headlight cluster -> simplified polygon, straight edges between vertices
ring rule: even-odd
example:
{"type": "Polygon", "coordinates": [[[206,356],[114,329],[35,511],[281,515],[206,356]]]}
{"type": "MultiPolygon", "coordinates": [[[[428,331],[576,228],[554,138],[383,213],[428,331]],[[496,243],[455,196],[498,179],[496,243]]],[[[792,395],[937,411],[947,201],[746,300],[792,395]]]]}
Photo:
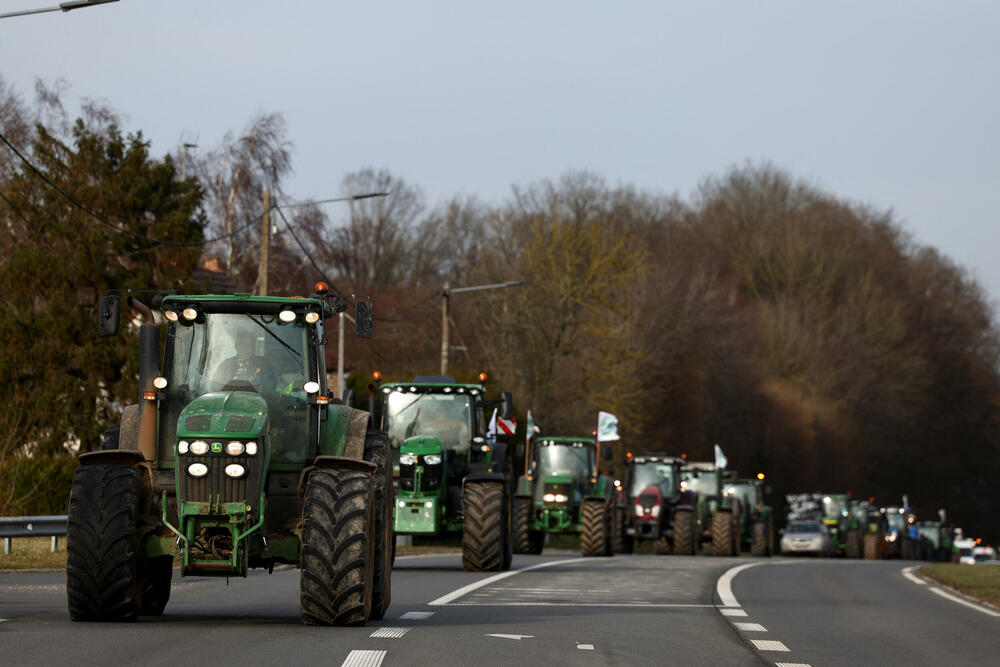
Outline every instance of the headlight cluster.
{"type": "MultiPolygon", "coordinates": [[[[181,439],[177,445],[177,451],[179,455],[191,454],[197,456],[203,456],[211,452],[218,454],[224,453],[230,456],[239,456],[243,455],[254,456],[258,453],[258,444],[254,441],[245,442],[233,440],[228,442],[224,446],[220,443],[209,444],[206,440],[197,440],[190,442],[181,439]]],[[[187,469],[188,474],[197,478],[203,477],[209,473],[208,465],[201,462],[190,463],[187,469]]],[[[233,463],[226,466],[224,470],[225,474],[233,479],[243,477],[246,473],[245,467],[237,463],[233,463]]]]}
{"type": "MultiPolygon", "coordinates": [[[[300,316],[300,314],[290,309],[283,309],[278,314],[278,319],[284,323],[294,323],[300,316]]],[[[309,324],[314,324],[320,320],[320,312],[310,310],[301,315],[302,319],[309,324]]]]}
{"type": "Polygon", "coordinates": [[[567,502],[568,496],[564,494],[560,493],[547,493],[543,495],[543,502],[549,502],[562,503],[567,502]]]}
{"type": "MultiPolygon", "coordinates": [[[[415,465],[420,457],[418,455],[409,453],[399,455],[399,465],[415,465]]],[[[442,454],[428,454],[423,456],[423,463],[427,465],[439,465],[442,461],[442,454]]]]}

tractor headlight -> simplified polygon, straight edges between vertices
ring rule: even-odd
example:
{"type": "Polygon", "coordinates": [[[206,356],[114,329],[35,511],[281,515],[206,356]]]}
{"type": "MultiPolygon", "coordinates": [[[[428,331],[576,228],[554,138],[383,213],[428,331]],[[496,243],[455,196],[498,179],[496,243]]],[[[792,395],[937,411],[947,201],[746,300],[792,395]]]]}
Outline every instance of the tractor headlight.
{"type": "Polygon", "coordinates": [[[204,477],[208,472],[208,468],[206,464],[200,463],[194,463],[189,465],[187,469],[188,474],[192,476],[197,478],[204,477]]]}
{"type": "Polygon", "coordinates": [[[555,502],[560,503],[566,502],[569,498],[565,495],[561,494],[555,494],[555,502]]]}
{"type": "Polygon", "coordinates": [[[248,455],[252,456],[257,454],[258,447],[256,442],[251,441],[251,442],[246,443],[245,450],[248,455]]]}
{"type": "Polygon", "coordinates": [[[554,502],[555,500],[555,495],[551,493],[547,493],[543,495],[543,501],[546,502],[554,502]]]}
{"type": "Polygon", "coordinates": [[[320,318],[320,313],[313,311],[308,311],[305,316],[305,321],[310,324],[316,323],[320,318]]]}
{"type": "Polygon", "coordinates": [[[441,463],[442,459],[441,454],[430,454],[424,456],[424,462],[429,465],[437,465],[441,463]]]}
{"type": "Polygon", "coordinates": [[[187,453],[189,449],[189,444],[186,440],[182,440],[178,442],[177,450],[178,454],[182,454],[182,455],[187,453]]]}
{"type": "Polygon", "coordinates": [[[195,455],[202,455],[206,454],[209,450],[209,445],[206,441],[200,440],[196,440],[190,444],[190,452],[195,455]]]}
{"type": "Polygon", "coordinates": [[[295,312],[291,310],[281,310],[278,316],[281,322],[288,323],[294,322],[296,318],[295,312]]]}
{"type": "Polygon", "coordinates": [[[425,503],[425,507],[429,509],[433,508],[434,504],[432,501],[426,501],[425,503]]]}
{"type": "Polygon", "coordinates": [[[168,384],[167,378],[159,376],[153,379],[153,385],[157,390],[162,390],[166,388],[168,384]]]}
{"type": "Polygon", "coordinates": [[[168,321],[173,322],[177,322],[179,319],[177,312],[172,310],[165,310],[164,315],[168,321]]]}
{"type": "Polygon", "coordinates": [[[416,460],[416,455],[410,453],[400,455],[399,460],[400,465],[411,465],[415,464],[416,460]]]}
{"type": "Polygon", "coordinates": [[[242,477],[246,471],[243,465],[237,464],[229,464],[224,470],[226,475],[232,478],[237,478],[242,477]]]}
{"type": "Polygon", "coordinates": [[[646,512],[644,508],[641,504],[636,504],[635,507],[635,511],[636,515],[641,516],[645,515],[646,512]]]}
{"type": "Polygon", "coordinates": [[[192,307],[183,308],[182,315],[185,319],[189,321],[193,321],[197,319],[198,313],[196,309],[192,307]]]}
{"type": "Polygon", "coordinates": [[[238,456],[244,453],[245,447],[242,442],[236,441],[231,441],[225,445],[225,449],[226,453],[232,456],[238,456]]]}
{"type": "Polygon", "coordinates": [[[399,500],[398,505],[401,508],[405,508],[406,506],[406,505],[405,501],[400,501],[399,500]]]}
{"type": "Polygon", "coordinates": [[[654,505],[651,509],[651,513],[654,518],[659,517],[660,513],[660,505],[654,505]]]}

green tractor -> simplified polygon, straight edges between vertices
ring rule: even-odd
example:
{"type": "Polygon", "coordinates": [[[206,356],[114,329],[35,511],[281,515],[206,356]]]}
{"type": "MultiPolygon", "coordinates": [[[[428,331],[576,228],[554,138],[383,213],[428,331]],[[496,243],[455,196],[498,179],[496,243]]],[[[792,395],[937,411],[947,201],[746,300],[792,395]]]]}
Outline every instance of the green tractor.
{"type": "Polygon", "coordinates": [[[867,560],[874,560],[886,557],[887,550],[886,537],[888,533],[888,522],[885,509],[874,503],[874,498],[867,501],[860,501],[857,506],[857,513],[862,524],[862,557],[867,560]]]}
{"type": "MultiPolygon", "coordinates": [[[[598,473],[598,443],[591,438],[541,436],[532,440],[526,456],[526,472],[519,478],[513,505],[513,529],[516,553],[537,554],[542,552],[546,534],[579,534],[582,556],[612,556],[614,552],[612,536],[615,489],[612,479],[598,473]]],[[[613,451],[609,444],[600,448],[606,457],[613,451]]]]}
{"type": "Polygon", "coordinates": [[[740,479],[727,483],[724,494],[737,497],[742,515],[741,520],[740,548],[755,557],[766,557],[775,553],[775,530],[773,509],[764,504],[764,476],[760,473],[756,479],[740,479]]]}
{"type": "Polygon", "coordinates": [[[509,517],[513,481],[512,462],[506,445],[487,432],[486,409],[500,403],[499,417],[505,419],[514,417],[510,392],[502,392],[500,399],[485,400],[485,384],[458,384],[453,377],[421,376],[410,382],[389,383],[382,386],[382,422],[387,433],[398,472],[394,512],[395,533],[400,535],[435,536],[461,533],[463,568],[470,571],[509,570],[513,551],[509,517]]]}
{"type": "MultiPolygon", "coordinates": [[[[156,294],[152,300],[167,322],[161,363],[160,327],[150,308],[129,295],[128,304],[145,319],[139,327],[139,403],[125,408],[120,426],[109,428],[100,451],[83,454],[72,484],[67,531],[67,588],[70,616],[75,621],[128,621],[140,615],[162,615],[170,593],[173,560],[179,556],[181,576],[247,577],[248,569],[290,564],[300,566],[300,607],[304,623],[318,625],[355,625],[382,618],[390,602],[389,452],[386,436],[372,427],[368,412],[348,408],[330,397],[327,386],[324,321],[347,308],[346,297],[328,296],[326,284],[318,283],[310,298],[156,294]]],[[[109,336],[117,334],[122,298],[111,294],[100,301],[99,334],[109,336]]],[[[371,337],[371,303],[359,301],[355,312],[359,337],[371,337]]]]}
{"type": "Polygon", "coordinates": [[[865,524],[861,516],[853,512],[850,494],[822,494],[822,522],[830,530],[834,543],[836,553],[847,558],[862,558],[862,554],[865,524]]]}
{"type": "Polygon", "coordinates": [[[714,556],[738,556],[742,530],[742,513],[740,499],[734,494],[723,494],[723,485],[728,482],[724,470],[709,462],[689,462],[681,468],[682,489],[697,494],[697,515],[701,520],[699,525],[697,543],[714,556]]]}
{"type": "Polygon", "coordinates": [[[681,469],[684,464],[683,459],[662,454],[647,453],[628,458],[622,495],[623,499],[619,524],[621,533],[622,551],[630,554],[633,550],[635,541],[651,541],[656,554],[694,555],[698,530],[698,509],[697,494],[681,488],[681,469]]]}

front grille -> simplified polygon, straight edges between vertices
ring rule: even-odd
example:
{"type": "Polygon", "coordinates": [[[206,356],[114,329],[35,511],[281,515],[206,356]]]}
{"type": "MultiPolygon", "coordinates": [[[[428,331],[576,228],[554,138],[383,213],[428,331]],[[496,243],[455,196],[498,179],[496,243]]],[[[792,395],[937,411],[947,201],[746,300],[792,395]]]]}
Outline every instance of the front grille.
{"type": "Polygon", "coordinates": [[[434,465],[423,464],[423,471],[421,475],[421,480],[420,489],[414,489],[415,473],[415,465],[408,465],[400,464],[399,469],[399,483],[401,489],[409,491],[435,491],[441,488],[443,473],[443,465],[440,464],[434,465]]]}
{"type": "Polygon", "coordinates": [[[179,481],[180,499],[184,501],[211,502],[218,500],[222,502],[242,502],[256,505],[257,497],[262,472],[263,458],[260,454],[253,456],[243,455],[234,457],[223,453],[214,453],[198,456],[189,453],[177,456],[177,473],[179,481]],[[187,473],[187,467],[193,463],[202,463],[208,466],[208,474],[200,478],[193,477],[187,473]],[[225,467],[234,463],[243,465],[246,471],[243,477],[236,479],[227,476],[224,471],[225,467]]]}

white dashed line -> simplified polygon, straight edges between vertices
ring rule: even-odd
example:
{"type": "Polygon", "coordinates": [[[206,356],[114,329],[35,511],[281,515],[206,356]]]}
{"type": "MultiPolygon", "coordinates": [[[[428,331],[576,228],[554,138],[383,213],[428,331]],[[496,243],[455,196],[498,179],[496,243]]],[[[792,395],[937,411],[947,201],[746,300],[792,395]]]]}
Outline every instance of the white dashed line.
{"type": "Polygon", "coordinates": [[[790,649],[780,641],[770,640],[760,640],[752,639],[751,641],[758,650],[763,651],[790,652],[790,649]]]}
{"type": "Polygon", "coordinates": [[[384,659],[387,652],[383,650],[352,650],[348,655],[341,667],[379,667],[384,659]]]}
{"type": "Polygon", "coordinates": [[[733,625],[739,630],[747,632],[767,632],[766,628],[758,623],[749,623],[734,622],[733,625]]]}
{"type": "Polygon", "coordinates": [[[486,634],[485,636],[497,638],[509,639],[520,640],[527,638],[533,638],[534,636],[529,635],[507,634],[486,634]]]}
{"type": "Polygon", "coordinates": [[[373,638],[400,638],[408,632],[410,628],[404,627],[384,627],[378,629],[369,636],[373,638]]]}
{"type": "Polygon", "coordinates": [[[786,663],[778,662],[775,667],[812,667],[807,663],[786,663]]]}
{"type": "Polygon", "coordinates": [[[911,573],[916,567],[908,567],[901,570],[903,576],[913,583],[921,585],[926,585],[926,582],[913,574],[911,573]]]}
{"type": "Polygon", "coordinates": [[[940,596],[990,616],[996,617],[1000,616],[1000,613],[962,599],[943,590],[935,587],[929,587],[930,591],[940,596]]]}
{"type": "Polygon", "coordinates": [[[398,620],[425,620],[433,616],[435,612],[410,611],[412,612],[407,612],[400,616],[398,620]]]}
{"type": "Polygon", "coordinates": [[[734,617],[747,617],[747,611],[740,609],[734,609],[720,608],[719,610],[723,616],[734,617]]]}
{"type": "Polygon", "coordinates": [[[592,644],[579,644],[578,643],[577,648],[583,650],[594,650],[594,645],[592,644]]]}

